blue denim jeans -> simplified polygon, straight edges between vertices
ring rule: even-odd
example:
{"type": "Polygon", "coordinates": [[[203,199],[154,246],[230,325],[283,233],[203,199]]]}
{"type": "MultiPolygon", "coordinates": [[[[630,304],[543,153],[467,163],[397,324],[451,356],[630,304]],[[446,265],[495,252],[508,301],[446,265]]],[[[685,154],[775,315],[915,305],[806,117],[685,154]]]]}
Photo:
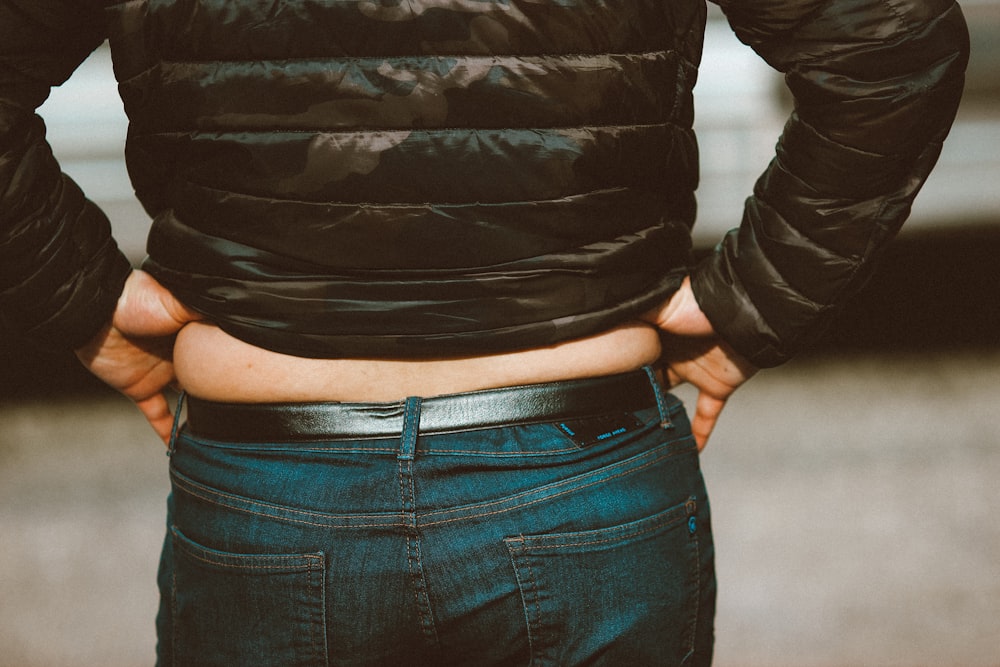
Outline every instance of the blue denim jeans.
{"type": "Polygon", "coordinates": [[[194,666],[447,665],[709,665],[712,651],[715,584],[709,508],[695,445],[680,401],[661,393],[661,405],[629,414],[576,422],[517,425],[455,433],[421,434],[412,418],[397,437],[346,441],[212,442],[181,429],[173,444],[168,527],[160,570],[159,665],[194,666]]]}

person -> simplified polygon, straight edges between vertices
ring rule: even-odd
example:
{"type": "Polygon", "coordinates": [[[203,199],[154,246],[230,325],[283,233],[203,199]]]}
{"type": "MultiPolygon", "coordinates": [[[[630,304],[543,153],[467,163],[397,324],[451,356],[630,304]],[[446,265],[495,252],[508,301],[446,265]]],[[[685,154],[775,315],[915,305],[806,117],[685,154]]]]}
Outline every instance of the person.
{"type": "Polygon", "coordinates": [[[409,0],[130,0],[0,0],[0,305],[6,325],[44,344],[73,350],[90,371],[132,399],[169,448],[172,485],[161,570],[158,659],[163,665],[449,665],[710,664],[716,587],[709,508],[697,461],[729,396],[760,368],[777,366],[808,345],[867,280],[936,160],[959,103],[969,42],[960,8],[950,0],[720,0],[736,35],[785,76],[795,108],[737,227],[699,263],[691,255],[698,163],[691,104],[707,11],[702,0],[409,0]],[[153,219],[144,268],[133,270],[114,244],[105,215],[58,169],[35,109],[106,38],[130,124],[125,154],[137,196],[153,219]],[[685,381],[698,389],[691,421],[668,387],[685,381]],[[164,394],[174,384],[187,396],[186,420],[164,394]]]}

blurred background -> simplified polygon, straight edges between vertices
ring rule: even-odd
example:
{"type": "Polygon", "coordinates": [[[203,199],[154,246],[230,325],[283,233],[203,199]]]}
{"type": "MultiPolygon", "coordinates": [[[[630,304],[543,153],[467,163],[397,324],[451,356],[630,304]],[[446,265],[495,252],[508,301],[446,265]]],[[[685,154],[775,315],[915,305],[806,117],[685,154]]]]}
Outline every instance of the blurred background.
{"type": "MultiPolygon", "coordinates": [[[[1000,358],[1000,0],[965,0],[974,48],[965,99],[938,166],[918,198],[911,219],[865,291],[813,350],[783,367],[765,372],[733,398],[702,461],[713,501],[720,586],[717,667],[954,666],[1000,665],[1000,358]]],[[[163,448],[132,406],[87,376],[70,355],[54,355],[0,330],[0,667],[128,667],[153,664],[156,567],[168,486],[163,448]]],[[[788,108],[781,81],[712,14],[696,96],[702,167],[696,246],[705,252],[741,217],[743,200],[771,156],[788,108]]],[[[137,264],[142,259],[148,218],[133,198],[121,155],[126,126],[106,49],[100,49],[42,107],[51,142],[65,169],[109,215],[121,245],[137,264]]]]}

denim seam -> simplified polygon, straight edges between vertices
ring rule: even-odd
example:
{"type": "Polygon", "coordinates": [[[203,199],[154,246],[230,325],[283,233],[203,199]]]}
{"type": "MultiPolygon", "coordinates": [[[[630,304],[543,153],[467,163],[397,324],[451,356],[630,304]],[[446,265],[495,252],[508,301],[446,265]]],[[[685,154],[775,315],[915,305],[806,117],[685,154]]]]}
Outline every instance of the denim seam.
{"type": "MultiPolygon", "coordinates": [[[[317,565],[322,566],[322,558],[314,557],[310,557],[314,560],[319,560],[320,564],[314,563],[307,563],[299,565],[260,565],[229,563],[213,560],[199,556],[185,549],[184,552],[187,556],[198,561],[211,565],[223,567],[227,569],[250,570],[280,570],[291,573],[308,572],[317,569],[317,565]]],[[[298,559],[304,556],[297,556],[298,559]]]]}
{"type": "Polygon", "coordinates": [[[307,571],[309,580],[310,590],[317,589],[315,578],[319,576],[319,590],[321,595],[320,614],[320,637],[317,637],[317,624],[310,613],[310,620],[308,624],[310,639],[310,653],[315,652],[318,648],[321,649],[324,663],[328,662],[328,654],[326,638],[326,608],[327,604],[325,591],[326,587],[325,573],[326,561],[325,557],[320,559],[320,567],[310,567],[307,571]]]}
{"type": "MultiPolygon", "coordinates": [[[[531,596],[530,604],[534,607],[534,615],[529,614],[528,609],[529,602],[525,597],[524,587],[521,583],[521,574],[522,568],[517,567],[515,548],[508,543],[508,552],[517,582],[522,595],[522,605],[525,618],[529,648],[529,665],[535,663],[535,645],[539,632],[538,623],[541,617],[541,611],[538,593],[538,586],[534,571],[530,563],[524,561],[523,565],[527,570],[531,586],[530,590],[531,596]]],[[[519,544],[518,551],[524,552],[524,535],[520,535],[511,540],[519,544]]]]}
{"type": "Polygon", "coordinates": [[[316,560],[324,561],[324,555],[320,553],[259,554],[246,554],[218,551],[198,544],[192,541],[175,526],[170,529],[170,534],[176,549],[202,562],[228,567],[271,569],[278,569],[283,568],[290,571],[316,567],[316,560]],[[244,565],[228,562],[234,560],[241,560],[245,562],[251,559],[258,561],[303,561],[298,565],[255,565],[248,563],[244,565]]]}
{"type": "Polygon", "coordinates": [[[250,502],[258,506],[271,508],[277,511],[295,513],[342,520],[359,519],[375,519],[380,515],[333,515],[287,508],[258,501],[250,501],[235,495],[216,491],[192,481],[174,471],[174,483],[186,493],[213,504],[250,514],[288,522],[322,527],[349,528],[406,527],[410,525],[402,515],[390,515],[385,517],[389,521],[368,523],[352,523],[340,526],[331,526],[331,522],[310,521],[252,509],[236,504],[250,502]],[[223,502],[224,498],[233,502],[223,502]]]}
{"type": "Polygon", "coordinates": [[[630,533],[626,536],[610,537],[606,539],[576,542],[553,545],[548,545],[532,546],[526,543],[527,539],[522,535],[517,538],[525,550],[544,551],[562,549],[572,547],[589,546],[601,544],[616,543],[621,543],[631,538],[638,537],[649,533],[672,528],[680,522],[681,518],[672,517],[662,522],[658,522],[651,526],[635,532],[630,533]]]}
{"type": "Polygon", "coordinates": [[[701,591],[701,564],[700,541],[696,532],[692,537],[694,541],[695,561],[695,592],[693,604],[693,620],[688,645],[688,651],[682,660],[682,665],[687,663],[690,657],[694,654],[698,629],[698,621],[700,613],[701,591]]]}
{"type": "MultiPolygon", "coordinates": [[[[273,509],[277,511],[308,515],[319,517],[365,519],[390,518],[392,515],[380,514],[333,514],[286,507],[257,500],[249,500],[244,497],[218,490],[201,484],[189,478],[175,469],[171,469],[171,474],[187,492],[198,497],[210,502],[215,502],[228,508],[237,506],[216,501],[213,498],[227,498],[239,503],[250,503],[259,506],[273,509]],[[194,492],[201,489],[201,494],[194,492]]],[[[456,511],[452,508],[443,510],[434,511],[423,516],[430,516],[443,512],[456,511]]],[[[672,443],[665,444],[639,455],[645,456],[664,446],[668,446],[672,443]]],[[[532,494],[539,490],[534,489],[512,496],[515,498],[519,495],[532,494]]],[[[489,502],[493,504],[507,502],[510,498],[489,502]]],[[[372,527],[384,524],[372,523],[362,527],[372,527]]],[[[614,465],[618,466],[629,463],[624,461],[614,465]]],[[[392,522],[384,525],[405,525],[392,522]]],[[[559,483],[571,483],[573,478],[559,483]]],[[[262,512],[261,516],[275,516],[262,512]]],[[[405,518],[401,515],[396,518],[401,521],[405,518]]],[[[319,523],[309,525],[328,525],[319,523]]],[[[683,450],[674,453],[683,454],[683,450]]],[[[582,473],[587,475],[592,473],[582,473]]]]}
{"type": "Polygon", "coordinates": [[[422,634],[434,646],[439,645],[429,598],[427,583],[422,565],[420,532],[417,527],[417,517],[414,478],[414,458],[418,436],[421,411],[421,398],[411,397],[406,400],[403,427],[397,459],[400,501],[400,509],[406,524],[406,548],[407,564],[410,575],[415,607],[422,634]]]}
{"type": "MultiPolygon", "coordinates": [[[[456,517],[431,521],[423,521],[422,526],[435,526],[453,522],[499,515],[504,513],[551,500],[565,495],[638,472],[650,467],[665,459],[681,454],[683,452],[669,452],[636,467],[632,467],[609,476],[601,475],[599,479],[553,493],[518,504],[503,507],[499,509],[471,514],[466,514],[456,517]]],[[[486,506],[506,503],[507,499],[485,503],[486,506]]],[[[568,480],[553,486],[563,486],[574,480],[568,480]]],[[[536,493],[541,490],[536,489],[526,493],[536,493]]],[[[444,510],[441,512],[453,512],[456,510],[444,510]]],[[[425,519],[431,515],[424,515],[425,519]]],[[[597,472],[605,472],[606,469],[597,472]]]]}
{"type": "MultiPolygon", "coordinates": [[[[171,652],[170,660],[173,667],[176,667],[178,651],[178,633],[176,629],[178,619],[177,596],[178,589],[176,567],[171,567],[171,598],[170,602],[171,616],[170,626],[171,652]]],[[[171,549],[175,546],[171,543],[171,549]]]]}
{"type": "MultiPolygon", "coordinates": [[[[309,590],[313,591],[317,588],[316,575],[320,576],[319,589],[322,593],[324,587],[325,565],[325,559],[324,555],[309,554],[267,555],[262,558],[282,560],[302,560],[306,562],[296,565],[265,565],[243,564],[228,562],[199,555],[181,542],[178,550],[183,552],[187,557],[209,565],[223,567],[228,570],[257,571],[279,570],[285,573],[298,575],[305,574],[307,578],[309,590]]],[[[311,619],[307,624],[310,642],[310,651],[314,651],[318,647],[322,647],[325,655],[325,629],[323,637],[317,638],[316,623],[311,619]]],[[[255,557],[259,555],[249,554],[230,554],[237,558],[255,557]]],[[[322,606],[324,615],[321,626],[325,628],[325,601],[322,606]]],[[[175,538],[174,547],[178,547],[178,542],[175,538]]],[[[177,632],[172,634],[176,638],[177,632]]],[[[173,588],[176,592],[176,583],[173,588]]],[[[176,647],[173,654],[176,655],[176,647]]]]}
{"type": "Polygon", "coordinates": [[[696,566],[695,569],[695,592],[693,606],[693,621],[690,635],[688,655],[684,660],[686,662],[688,658],[694,654],[698,630],[698,621],[700,613],[701,591],[701,566],[700,541],[696,535],[694,539],[695,545],[696,566]]]}
{"type": "MultiPolygon", "coordinates": [[[[692,505],[690,500],[684,505],[665,511],[661,519],[648,527],[622,536],[601,540],[594,540],[554,545],[543,545],[535,547],[528,544],[532,537],[521,534],[504,540],[508,547],[508,551],[522,597],[522,606],[525,614],[531,663],[535,661],[535,642],[539,633],[536,626],[541,614],[537,591],[538,586],[531,563],[525,558],[521,558],[518,566],[519,558],[529,554],[572,547],[609,543],[620,543],[625,539],[629,539],[658,531],[675,529],[691,514],[690,509],[682,515],[679,510],[692,505]],[[521,574],[523,570],[527,571],[531,587],[527,592],[522,585],[521,574]],[[527,611],[530,604],[535,610],[533,618],[527,611]]],[[[694,577],[695,581],[691,631],[685,645],[686,652],[680,664],[685,665],[694,653],[701,593],[701,573],[700,542],[694,534],[693,557],[694,577]]]]}
{"type": "Polygon", "coordinates": [[[582,451],[580,447],[568,447],[563,449],[532,452],[500,452],[485,450],[441,449],[430,449],[420,452],[424,455],[448,455],[493,456],[499,458],[528,457],[538,457],[563,454],[582,451]]]}
{"type": "MultiPolygon", "coordinates": [[[[534,457],[555,455],[579,451],[579,447],[567,447],[562,449],[533,452],[529,451],[507,452],[498,452],[489,450],[467,449],[439,449],[431,448],[418,452],[423,455],[463,455],[509,457],[534,457]]],[[[282,446],[268,446],[261,443],[250,444],[211,440],[196,437],[186,432],[185,437],[203,446],[246,451],[279,451],[287,448],[282,446]]],[[[355,453],[366,454],[370,453],[399,454],[398,448],[384,447],[350,447],[314,446],[302,441],[301,447],[288,448],[300,451],[307,451],[341,453],[355,453]]],[[[456,435],[434,433],[430,435],[456,435]]]]}
{"type": "MultiPolygon", "coordinates": [[[[176,471],[171,471],[176,485],[186,492],[207,502],[249,514],[299,524],[338,528],[411,527],[411,523],[405,515],[385,516],[388,521],[367,523],[350,523],[354,519],[377,519],[379,515],[328,514],[284,507],[251,500],[211,489],[189,479],[176,471]],[[330,518],[325,522],[308,520],[294,517],[288,514],[330,518]],[[262,509],[273,509],[273,513],[242,506],[251,503],[262,509]],[[338,520],[346,523],[336,526],[338,520]]],[[[600,478],[587,483],[530,500],[494,510],[462,515],[457,517],[427,521],[427,518],[438,514],[455,512],[455,509],[440,510],[423,515],[422,526],[432,526],[459,521],[497,515],[542,502],[602,483],[607,480],[619,478],[640,471],[668,458],[686,453],[688,450],[672,450],[636,467],[630,467],[609,477],[604,475],[608,468],[584,474],[589,475],[600,474],[600,478]]],[[[553,489],[571,484],[580,478],[572,478],[549,486],[553,489]]],[[[511,502],[510,498],[487,502],[482,506],[495,506],[511,502]]],[[[539,494],[544,488],[523,492],[520,496],[539,494]]]]}
{"type": "Polygon", "coordinates": [[[422,566],[419,536],[415,533],[415,526],[410,525],[414,532],[406,537],[407,560],[413,587],[414,601],[422,632],[425,637],[435,646],[439,645],[436,630],[431,611],[426,581],[422,566]]]}
{"type": "MultiPolygon", "coordinates": [[[[664,449],[670,450],[662,454],[657,454],[657,458],[649,463],[654,463],[664,457],[680,455],[689,453],[688,449],[674,446],[691,438],[686,435],[685,437],[663,443],[627,459],[612,464],[604,468],[593,470],[534,489],[526,490],[505,498],[477,503],[472,503],[466,507],[484,507],[513,502],[518,498],[534,495],[543,492],[548,489],[553,489],[561,486],[570,485],[589,476],[600,475],[609,470],[614,469],[627,468],[631,471],[631,466],[637,465],[640,460],[660,452],[664,449]]],[[[448,508],[428,512],[422,515],[424,519],[438,515],[461,511],[461,508],[448,508]]],[[[642,464],[643,468],[649,464],[642,464]]],[[[425,521],[424,525],[428,525],[425,521]]]]}
{"type": "MultiPolygon", "coordinates": [[[[286,449],[283,445],[287,443],[247,443],[209,439],[201,437],[186,431],[185,437],[198,444],[208,447],[213,447],[221,449],[235,449],[245,451],[269,451],[286,449]]],[[[398,454],[400,449],[391,447],[349,447],[317,446],[308,441],[289,441],[294,445],[302,446],[288,448],[310,451],[321,451],[398,454]]],[[[330,441],[318,440],[315,443],[323,443],[330,441]]],[[[378,438],[383,440],[388,438],[378,438]]]]}

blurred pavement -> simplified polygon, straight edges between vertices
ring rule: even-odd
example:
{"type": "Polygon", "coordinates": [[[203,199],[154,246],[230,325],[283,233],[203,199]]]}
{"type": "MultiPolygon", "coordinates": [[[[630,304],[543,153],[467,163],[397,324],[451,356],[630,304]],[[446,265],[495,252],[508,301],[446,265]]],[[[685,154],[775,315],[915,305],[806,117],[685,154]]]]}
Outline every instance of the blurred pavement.
{"type": "MultiPolygon", "coordinates": [[[[714,510],[720,586],[716,667],[1000,666],[1000,406],[1000,348],[989,352],[856,355],[839,359],[803,359],[759,376],[732,400],[703,460],[714,510]]],[[[26,402],[3,398],[0,419],[0,667],[128,667],[153,664],[156,568],[167,487],[165,455],[141,417],[122,399],[102,396],[26,402]]]]}

